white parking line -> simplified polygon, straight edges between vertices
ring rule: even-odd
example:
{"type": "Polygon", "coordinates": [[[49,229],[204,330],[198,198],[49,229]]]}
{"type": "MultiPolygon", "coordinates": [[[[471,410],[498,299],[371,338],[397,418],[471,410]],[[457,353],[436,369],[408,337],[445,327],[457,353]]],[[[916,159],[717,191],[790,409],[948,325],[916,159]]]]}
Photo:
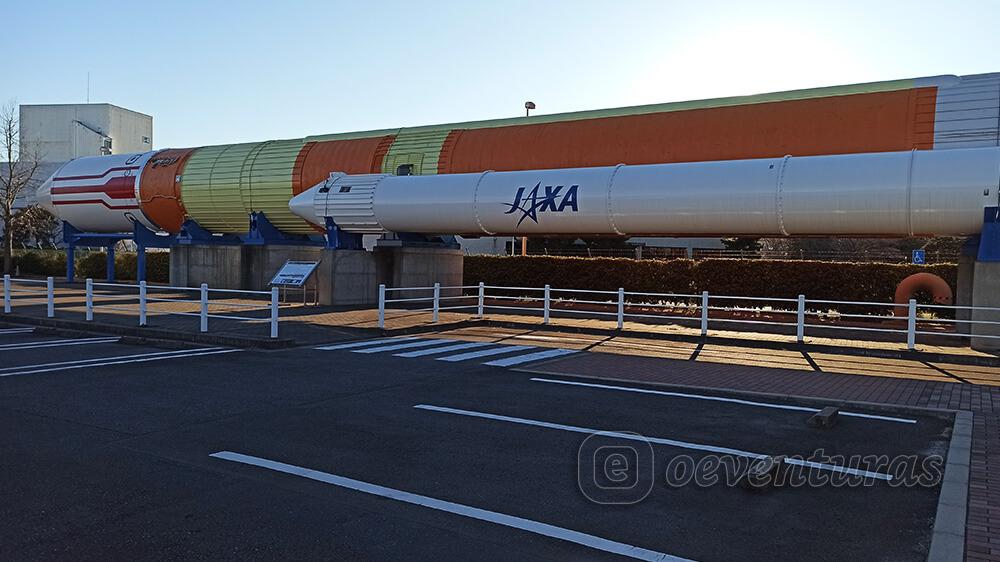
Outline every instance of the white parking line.
{"type": "Polygon", "coordinates": [[[340,344],[321,346],[315,348],[315,349],[328,351],[333,350],[348,349],[356,347],[360,347],[370,345],[374,345],[391,342],[400,342],[418,339],[414,337],[394,337],[392,338],[385,338],[340,344]]]}
{"type": "MultiPolygon", "coordinates": [[[[642,436],[638,435],[528,419],[422,404],[417,404],[414,408],[431,411],[461,415],[558,430],[589,434],[599,433],[603,435],[623,439],[672,446],[682,448],[758,459],[768,457],[767,454],[664,438],[642,436]]],[[[785,458],[785,463],[877,479],[890,481],[893,477],[889,474],[856,469],[837,465],[785,458]]]]}
{"type": "Polygon", "coordinates": [[[668,562],[684,562],[686,559],[572,530],[532,520],[451,502],[315,470],[253,456],[227,451],[221,451],[209,455],[215,458],[250,465],[333,485],[352,490],[398,501],[517,529],[573,543],[597,550],[641,560],[668,562]]]}
{"type": "Polygon", "coordinates": [[[437,360],[442,361],[457,362],[476,358],[503,354],[532,349],[536,349],[532,346],[502,345],[499,347],[473,352],[464,353],[456,355],[437,358],[437,360]]]}
{"type": "Polygon", "coordinates": [[[150,357],[115,360],[107,360],[103,362],[76,364],[46,368],[38,368],[28,367],[28,370],[4,373],[0,373],[0,377],[40,373],[84,368],[102,366],[145,362],[161,360],[204,356],[209,355],[230,353],[242,351],[241,349],[220,349],[215,351],[195,350],[191,350],[187,354],[167,355],[150,357]]]}
{"type": "Polygon", "coordinates": [[[432,339],[428,340],[422,340],[414,342],[403,343],[391,345],[380,346],[372,348],[358,349],[352,350],[353,353],[362,353],[367,354],[413,348],[424,347],[449,343],[456,343],[456,340],[442,339],[432,339]]]}
{"type": "Polygon", "coordinates": [[[90,338],[57,340],[50,340],[35,342],[27,342],[7,344],[0,345],[0,351],[7,351],[27,349],[34,349],[55,347],[111,343],[119,341],[120,337],[103,337],[99,338],[90,338]]]}
{"type": "MultiPolygon", "coordinates": [[[[722,402],[758,407],[808,412],[812,413],[819,412],[820,408],[815,408],[782,404],[752,401],[747,400],[707,395],[701,395],[648,389],[572,381],[541,378],[531,378],[530,381],[611,390],[693,399],[722,402]]],[[[838,415],[845,416],[902,423],[913,424],[918,423],[915,419],[840,411],[838,415]]]]}
{"type": "Polygon", "coordinates": [[[395,354],[395,356],[400,357],[410,358],[455,351],[493,345],[491,342],[472,342],[468,343],[465,343],[427,349],[395,354]]]}
{"type": "Polygon", "coordinates": [[[0,334],[9,334],[28,333],[33,332],[35,328],[27,327],[22,328],[12,328],[0,329],[0,334]]]}
{"type": "Polygon", "coordinates": [[[111,361],[122,359],[127,359],[157,356],[164,356],[188,354],[194,351],[213,351],[226,348],[216,347],[209,348],[189,349],[170,351],[156,352],[105,357],[67,361],[47,363],[6,367],[0,368],[0,377],[4,372],[64,365],[73,365],[111,361]]]}
{"type": "Polygon", "coordinates": [[[534,361],[576,353],[576,350],[560,349],[549,349],[549,350],[523,355],[491,361],[483,364],[490,366],[504,367],[534,361]]]}

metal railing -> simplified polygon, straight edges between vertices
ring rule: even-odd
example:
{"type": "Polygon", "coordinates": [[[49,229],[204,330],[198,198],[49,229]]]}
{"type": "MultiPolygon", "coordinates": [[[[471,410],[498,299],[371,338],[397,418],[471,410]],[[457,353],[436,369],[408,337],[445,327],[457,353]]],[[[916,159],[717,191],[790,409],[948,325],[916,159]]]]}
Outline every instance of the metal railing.
{"type": "MultiPolygon", "coordinates": [[[[144,280],[136,284],[98,283],[89,278],[85,282],[84,295],[85,321],[93,321],[95,310],[103,309],[138,313],[138,326],[147,326],[149,315],[174,315],[199,317],[199,332],[209,332],[209,318],[254,322],[266,322],[270,325],[270,338],[278,338],[279,309],[278,288],[274,287],[269,291],[256,291],[210,288],[206,283],[198,287],[181,287],[157,285],[148,285],[144,280]],[[250,311],[269,311],[267,317],[258,317],[210,312],[210,306],[250,311]],[[214,295],[235,295],[256,298],[264,297],[268,299],[265,303],[228,302],[210,297],[214,295]],[[198,304],[197,311],[150,309],[150,303],[166,303],[188,305],[198,304]],[[195,293],[197,298],[150,296],[151,290],[185,294],[195,293]],[[104,304],[105,301],[133,303],[131,307],[118,304],[104,304]],[[107,292],[99,292],[103,288],[107,292]]],[[[45,298],[47,305],[47,318],[55,317],[55,289],[53,276],[45,280],[14,278],[4,274],[3,283],[4,313],[10,313],[17,294],[30,294],[39,296],[24,298],[29,301],[36,301],[45,298]],[[44,285],[44,290],[21,289],[16,286],[22,284],[30,285],[39,284],[44,285]]],[[[69,289],[60,295],[73,295],[73,289],[69,289]]]]}
{"type": "Polygon", "coordinates": [[[624,330],[626,320],[649,320],[688,325],[706,336],[712,327],[723,330],[722,325],[769,326],[794,330],[797,342],[803,342],[807,333],[828,330],[842,331],[848,340],[859,333],[893,334],[905,337],[908,349],[914,350],[919,336],[934,336],[1000,339],[1000,327],[992,334],[972,333],[972,326],[1000,326],[1000,308],[929,304],[919,304],[912,298],[905,305],[897,303],[809,299],[804,295],[792,298],[734,296],[730,295],[662,293],[625,291],[622,287],[616,291],[541,287],[512,287],[479,284],[474,286],[388,287],[379,285],[378,326],[384,329],[386,312],[394,308],[408,312],[432,312],[432,322],[438,323],[443,310],[475,310],[475,317],[483,319],[487,310],[541,314],[541,324],[549,324],[553,314],[569,317],[588,317],[614,321],[618,330],[624,330]],[[386,295],[393,292],[411,292],[421,296],[389,299],[386,295]],[[856,310],[873,309],[869,314],[838,312],[837,308],[856,310]],[[442,301],[473,300],[468,304],[442,306],[442,301]],[[999,320],[979,319],[977,313],[987,313],[999,320]],[[906,313],[889,315],[878,313],[887,309],[906,313]],[[959,318],[959,311],[968,311],[967,318],[959,318]],[[442,297],[442,291],[459,292],[442,297]],[[935,317],[936,312],[955,317],[935,317]],[[963,325],[970,326],[966,332],[957,329],[963,325]]]}
{"type": "Polygon", "coordinates": [[[442,286],[438,282],[432,286],[424,287],[388,288],[383,284],[379,284],[378,300],[379,304],[378,313],[378,327],[384,329],[386,305],[400,303],[430,303],[431,307],[405,308],[410,312],[432,312],[432,321],[438,323],[440,312],[444,310],[457,310],[473,308],[477,308],[480,316],[482,315],[482,299],[478,305],[457,305],[441,306],[441,301],[463,300],[473,298],[473,296],[463,294],[442,296],[442,290],[450,292],[457,291],[461,293],[467,290],[477,288],[473,286],[442,286]],[[431,291],[430,295],[424,296],[389,299],[387,295],[391,292],[402,292],[405,291],[421,294],[431,291]]]}
{"type": "Polygon", "coordinates": [[[12,312],[12,305],[15,295],[21,294],[26,295],[41,295],[43,296],[24,297],[24,300],[37,301],[44,298],[46,302],[46,314],[48,318],[53,318],[55,313],[54,302],[54,277],[48,277],[44,280],[34,279],[27,279],[13,278],[9,275],[5,274],[3,277],[3,310],[6,315],[12,312]],[[14,286],[15,282],[20,284],[31,285],[43,285],[43,289],[18,288],[14,286]]]}

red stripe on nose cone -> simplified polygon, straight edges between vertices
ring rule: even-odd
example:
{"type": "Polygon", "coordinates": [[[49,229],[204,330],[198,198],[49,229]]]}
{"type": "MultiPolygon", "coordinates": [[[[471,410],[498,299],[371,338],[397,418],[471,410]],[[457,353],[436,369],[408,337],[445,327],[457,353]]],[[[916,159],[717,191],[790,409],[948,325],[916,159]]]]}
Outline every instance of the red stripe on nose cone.
{"type": "Polygon", "coordinates": [[[67,205],[73,205],[96,204],[102,205],[111,210],[118,210],[139,209],[138,205],[112,205],[102,200],[71,200],[67,201],[54,201],[53,204],[58,206],[67,205]]]}
{"type": "Polygon", "coordinates": [[[110,179],[103,185],[69,186],[55,186],[51,188],[52,195],[61,195],[79,193],[103,193],[114,199],[124,199],[135,198],[135,176],[121,176],[110,179]]]}

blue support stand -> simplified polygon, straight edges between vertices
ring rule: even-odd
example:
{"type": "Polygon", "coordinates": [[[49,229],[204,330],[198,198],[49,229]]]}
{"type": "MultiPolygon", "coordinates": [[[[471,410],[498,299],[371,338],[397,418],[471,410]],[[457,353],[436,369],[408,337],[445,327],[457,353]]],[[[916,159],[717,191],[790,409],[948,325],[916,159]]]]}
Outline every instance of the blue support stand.
{"type": "Polygon", "coordinates": [[[247,234],[243,238],[243,242],[248,245],[316,245],[320,243],[304,235],[286,234],[275,227],[267,218],[263,212],[252,212],[249,217],[249,226],[247,234]]]}
{"type": "Polygon", "coordinates": [[[147,263],[146,256],[146,252],[147,248],[169,248],[172,244],[176,243],[176,237],[165,233],[161,235],[153,232],[138,222],[133,223],[133,239],[136,245],[137,251],[137,282],[147,281],[146,268],[147,263]]]}
{"type": "MultiPolygon", "coordinates": [[[[979,237],[977,257],[977,261],[982,262],[1000,262],[1000,207],[986,207],[984,210],[984,219],[982,232],[979,237]]],[[[963,246],[963,254],[966,249],[963,246]]]]}
{"type": "Polygon", "coordinates": [[[326,248],[331,249],[359,250],[363,248],[363,237],[361,234],[345,232],[340,229],[330,217],[325,217],[326,235],[326,248]]]}
{"type": "Polygon", "coordinates": [[[130,234],[118,234],[88,233],[82,232],[66,222],[63,222],[63,239],[67,247],[67,261],[66,270],[68,282],[73,282],[75,277],[75,251],[78,246],[92,246],[103,247],[107,249],[108,258],[106,271],[108,280],[113,281],[115,276],[114,265],[114,247],[119,241],[132,238],[130,234]]]}
{"type": "Polygon", "coordinates": [[[115,245],[112,244],[106,247],[106,279],[109,283],[115,281],[115,245]]]}
{"type": "Polygon", "coordinates": [[[182,225],[180,233],[176,236],[176,243],[187,245],[196,244],[225,245],[242,244],[241,237],[232,234],[216,235],[205,229],[192,219],[186,219],[182,225]]]}

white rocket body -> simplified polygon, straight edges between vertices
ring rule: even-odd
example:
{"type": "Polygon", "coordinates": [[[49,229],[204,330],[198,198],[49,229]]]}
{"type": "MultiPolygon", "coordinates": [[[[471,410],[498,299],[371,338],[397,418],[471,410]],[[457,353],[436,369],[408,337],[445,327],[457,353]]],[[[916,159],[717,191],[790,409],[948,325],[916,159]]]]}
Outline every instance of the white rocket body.
{"type": "Polygon", "coordinates": [[[557,235],[682,236],[731,235],[766,236],[881,236],[970,235],[981,232],[984,208],[998,205],[1000,190],[1000,148],[979,148],[646,165],[418,176],[332,174],[328,180],[292,198],[291,211],[320,226],[328,216],[344,231],[362,233],[399,232],[467,235],[557,235]]]}

